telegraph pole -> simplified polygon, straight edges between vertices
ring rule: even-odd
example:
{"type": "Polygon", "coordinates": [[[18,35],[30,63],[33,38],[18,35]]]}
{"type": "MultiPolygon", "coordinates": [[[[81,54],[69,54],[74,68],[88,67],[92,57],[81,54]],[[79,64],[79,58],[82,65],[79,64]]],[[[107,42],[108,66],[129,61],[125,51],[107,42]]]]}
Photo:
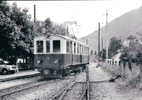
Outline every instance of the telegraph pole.
{"type": "Polygon", "coordinates": [[[34,38],[36,34],[36,4],[34,4],[34,23],[33,28],[34,38]]]}
{"type": "Polygon", "coordinates": [[[36,21],[36,5],[34,3],[34,24],[36,21]]]}
{"type": "Polygon", "coordinates": [[[100,58],[100,21],[98,24],[98,55],[100,58]]]}
{"type": "Polygon", "coordinates": [[[101,37],[101,43],[102,41],[101,45],[102,51],[103,49],[103,37],[101,37]]]}
{"type": "MultiPolygon", "coordinates": [[[[107,31],[108,21],[108,13],[106,9],[106,23],[105,32],[107,35],[107,31]]],[[[109,41],[108,43],[109,40],[106,40],[106,59],[108,59],[108,47],[109,43],[108,45],[109,41]]]]}

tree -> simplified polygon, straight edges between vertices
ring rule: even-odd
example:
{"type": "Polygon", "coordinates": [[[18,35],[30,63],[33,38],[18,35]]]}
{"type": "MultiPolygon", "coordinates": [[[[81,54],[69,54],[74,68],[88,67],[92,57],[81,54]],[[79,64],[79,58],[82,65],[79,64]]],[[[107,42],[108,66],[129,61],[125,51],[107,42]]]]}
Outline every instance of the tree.
{"type": "MultiPolygon", "coordinates": [[[[131,35],[127,37],[125,41],[127,41],[128,45],[123,45],[122,48],[122,53],[121,58],[126,57],[126,58],[128,62],[128,66],[130,70],[132,70],[131,67],[131,63],[133,63],[137,64],[137,67],[139,64],[139,68],[140,72],[138,76],[137,77],[141,82],[142,80],[142,66],[141,68],[142,62],[142,45],[140,41],[141,40],[137,40],[139,39],[134,35],[131,35]],[[124,54],[126,55],[123,55],[124,54]]],[[[133,66],[133,69],[135,69],[135,66],[133,66]]]]}
{"type": "Polygon", "coordinates": [[[6,59],[8,59],[12,57],[15,57],[16,60],[16,56],[27,54],[29,53],[31,44],[32,44],[33,36],[33,25],[31,21],[30,20],[30,15],[27,14],[28,10],[26,9],[20,10],[22,9],[18,8],[16,4],[14,4],[11,6],[10,6],[5,2],[1,2],[0,5],[0,38],[0,57],[6,59]]]}
{"type": "Polygon", "coordinates": [[[11,15],[10,9],[6,3],[4,2],[3,1],[0,5],[0,30],[1,28],[0,33],[0,56],[4,56],[9,54],[5,54],[7,53],[5,52],[10,53],[9,50],[12,51],[9,49],[13,49],[14,39],[13,40],[13,35],[16,35],[14,34],[18,32],[14,29],[16,29],[16,25],[15,22],[10,19],[10,15],[11,15]]]}
{"type": "Polygon", "coordinates": [[[66,36],[72,36],[70,35],[69,34],[68,29],[62,24],[57,24],[51,21],[50,18],[48,18],[43,22],[40,21],[36,22],[36,29],[37,35],[36,33],[37,36],[41,35],[45,35],[46,37],[46,35],[55,34],[66,36]]]}
{"type": "Polygon", "coordinates": [[[16,40],[17,47],[20,47],[28,51],[30,51],[31,42],[33,41],[33,24],[30,20],[31,16],[30,18],[30,15],[27,14],[28,10],[26,8],[22,10],[20,8],[19,9],[15,3],[14,3],[12,7],[11,6],[12,13],[10,17],[11,19],[12,20],[16,23],[17,27],[17,29],[20,28],[19,32],[20,31],[18,34],[16,34],[15,38],[18,38],[14,40],[16,40]]]}
{"type": "Polygon", "coordinates": [[[121,40],[115,37],[112,37],[110,41],[109,47],[108,50],[109,57],[111,57],[115,55],[116,53],[117,55],[117,52],[120,48],[121,50],[122,45],[121,40]]]}

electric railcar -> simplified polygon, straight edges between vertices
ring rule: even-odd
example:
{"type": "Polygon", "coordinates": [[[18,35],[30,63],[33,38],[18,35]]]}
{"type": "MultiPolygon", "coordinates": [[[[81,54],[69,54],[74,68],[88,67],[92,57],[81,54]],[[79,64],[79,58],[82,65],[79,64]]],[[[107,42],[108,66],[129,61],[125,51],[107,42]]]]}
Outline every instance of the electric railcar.
{"type": "Polygon", "coordinates": [[[56,35],[51,35],[47,37],[43,36],[37,37],[34,39],[34,64],[36,68],[37,68],[41,75],[41,77],[46,78],[54,78],[61,77],[65,75],[66,75],[72,71],[76,72],[77,71],[80,69],[86,68],[85,67],[85,65],[89,63],[89,47],[86,45],[74,39],[72,39],[66,36],[56,35]]]}

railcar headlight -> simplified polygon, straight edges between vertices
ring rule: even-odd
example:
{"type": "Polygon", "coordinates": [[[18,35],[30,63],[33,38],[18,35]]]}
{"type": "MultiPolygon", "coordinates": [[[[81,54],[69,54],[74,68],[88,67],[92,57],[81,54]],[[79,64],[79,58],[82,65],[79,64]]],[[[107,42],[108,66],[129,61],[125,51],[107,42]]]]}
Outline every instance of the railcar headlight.
{"type": "Polygon", "coordinates": [[[37,64],[40,64],[42,62],[39,60],[37,60],[37,64]]]}
{"type": "Polygon", "coordinates": [[[45,69],[43,72],[44,75],[46,75],[50,74],[50,70],[45,69]]]}
{"type": "Polygon", "coordinates": [[[57,58],[53,63],[56,64],[59,62],[57,58]]]}

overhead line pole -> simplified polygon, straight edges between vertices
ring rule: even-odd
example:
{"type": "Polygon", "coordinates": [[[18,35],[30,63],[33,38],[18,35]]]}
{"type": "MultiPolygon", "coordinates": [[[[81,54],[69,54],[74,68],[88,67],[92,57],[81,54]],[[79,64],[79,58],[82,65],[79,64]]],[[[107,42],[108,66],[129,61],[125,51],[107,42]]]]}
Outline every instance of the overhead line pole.
{"type": "Polygon", "coordinates": [[[34,3],[34,24],[36,21],[36,5],[34,3]]]}
{"type": "MultiPolygon", "coordinates": [[[[107,31],[108,21],[108,13],[106,9],[106,24],[105,31],[107,35],[107,31]]],[[[109,43],[108,45],[109,41],[108,43],[109,40],[106,40],[106,59],[108,59],[108,47],[109,43]]]]}
{"type": "Polygon", "coordinates": [[[102,47],[101,47],[103,51],[103,38],[102,36],[101,39],[101,43],[102,41],[101,45],[102,47]]]}
{"type": "MultiPolygon", "coordinates": [[[[36,43],[34,41],[34,38],[36,34],[36,5],[34,4],[33,8],[34,6],[34,17],[33,21],[34,19],[33,28],[33,43],[34,43],[33,46],[36,45],[36,43]]],[[[33,47],[33,48],[34,48],[35,47],[33,47]]],[[[34,51],[35,53],[35,50],[34,51]]]]}
{"type": "Polygon", "coordinates": [[[98,55],[100,58],[100,21],[98,24],[98,55]]]}

